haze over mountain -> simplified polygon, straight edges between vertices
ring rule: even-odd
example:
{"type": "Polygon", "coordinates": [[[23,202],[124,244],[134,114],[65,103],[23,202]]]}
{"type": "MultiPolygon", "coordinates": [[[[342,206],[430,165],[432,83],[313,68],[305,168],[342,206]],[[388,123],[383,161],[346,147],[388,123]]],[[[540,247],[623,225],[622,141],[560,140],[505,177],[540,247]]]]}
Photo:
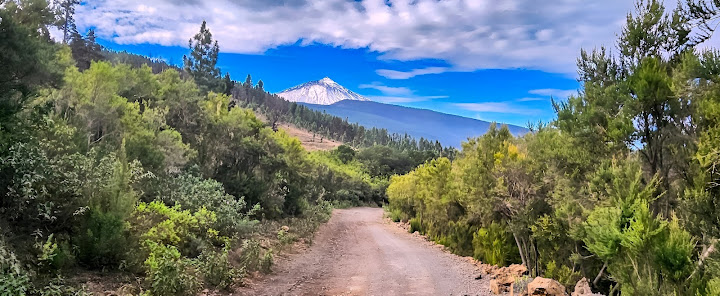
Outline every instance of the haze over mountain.
{"type": "Polygon", "coordinates": [[[336,103],[343,100],[370,101],[370,100],[360,95],[349,90],[327,77],[320,80],[308,82],[291,88],[278,93],[279,96],[289,101],[294,102],[323,105],[328,105],[336,103]]]}
{"type": "MultiPolygon", "coordinates": [[[[459,148],[461,143],[469,137],[475,137],[484,134],[490,126],[490,122],[429,110],[406,107],[375,102],[351,91],[327,77],[317,81],[312,81],[289,89],[277,94],[289,101],[300,103],[316,110],[324,111],[330,114],[346,119],[350,122],[355,123],[368,127],[386,128],[390,133],[408,134],[414,137],[440,141],[444,145],[453,146],[459,148]]],[[[521,135],[527,132],[525,128],[509,124],[510,131],[515,135],[521,135]]]]}

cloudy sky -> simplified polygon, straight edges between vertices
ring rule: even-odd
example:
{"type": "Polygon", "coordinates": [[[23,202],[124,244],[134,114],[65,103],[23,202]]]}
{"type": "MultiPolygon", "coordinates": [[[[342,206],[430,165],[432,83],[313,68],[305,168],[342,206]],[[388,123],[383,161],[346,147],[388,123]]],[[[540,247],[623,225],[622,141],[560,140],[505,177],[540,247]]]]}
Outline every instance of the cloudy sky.
{"type": "Polygon", "coordinates": [[[249,72],[255,80],[262,79],[269,91],[276,92],[310,80],[316,80],[327,76],[348,88],[376,101],[430,109],[479,119],[525,125],[529,122],[554,118],[549,97],[564,98],[577,90],[575,61],[580,49],[607,45],[612,47],[633,2],[629,0],[588,1],[584,0],[537,1],[533,0],[207,0],[87,0],[78,8],[76,18],[80,31],[95,28],[104,46],[158,57],[177,64],[186,52],[188,39],[198,31],[200,23],[205,20],[221,47],[220,68],[237,80],[243,80],[249,72]]]}

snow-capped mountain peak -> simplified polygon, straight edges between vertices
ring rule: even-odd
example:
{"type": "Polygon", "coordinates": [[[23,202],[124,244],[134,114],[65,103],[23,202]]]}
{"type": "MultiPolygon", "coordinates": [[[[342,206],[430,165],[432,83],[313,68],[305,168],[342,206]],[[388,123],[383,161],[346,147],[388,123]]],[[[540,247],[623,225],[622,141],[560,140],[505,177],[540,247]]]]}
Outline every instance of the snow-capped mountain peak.
{"type": "Polygon", "coordinates": [[[330,105],[345,100],[369,101],[370,100],[345,88],[328,77],[326,77],[320,80],[308,82],[283,91],[277,94],[279,96],[288,101],[322,105],[330,105]]]}

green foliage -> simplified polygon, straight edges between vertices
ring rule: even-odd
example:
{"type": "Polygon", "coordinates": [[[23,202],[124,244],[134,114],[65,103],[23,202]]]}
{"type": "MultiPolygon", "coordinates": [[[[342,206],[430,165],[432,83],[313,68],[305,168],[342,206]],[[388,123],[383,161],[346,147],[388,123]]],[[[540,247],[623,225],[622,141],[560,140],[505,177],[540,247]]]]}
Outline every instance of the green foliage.
{"type": "Polygon", "coordinates": [[[192,260],[182,257],[180,253],[175,247],[162,244],[152,243],[147,244],[150,249],[150,254],[144,263],[146,270],[146,279],[151,289],[152,295],[165,296],[188,295],[195,295],[202,288],[200,276],[195,263],[192,260]]]}
{"type": "Polygon", "coordinates": [[[409,232],[412,233],[418,232],[420,233],[424,233],[422,222],[419,218],[415,217],[417,218],[411,218],[409,221],[410,229],[409,227],[409,232]]]}
{"type": "Polygon", "coordinates": [[[179,176],[171,179],[167,184],[166,196],[162,198],[168,203],[179,206],[190,211],[197,211],[204,207],[212,208],[216,215],[217,221],[213,227],[226,236],[240,235],[249,233],[256,221],[250,220],[245,214],[246,205],[243,198],[237,198],[226,193],[221,183],[211,179],[203,179],[197,176],[189,174],[183,174],[179,176]]]}
{"type": "Polygon", "coordinates": [[[210,285],[222,289],[228,289],[236,280],[242,276],[244,269],[238,270],[231,265],[228,258],[228,249],[227,247],[220,251],[204,251],[197,260],[200,272],[202,273],[204,280],[210,285]]]}
{"type": "Polygon", "coordinates": [[[14,253],[5,246],[3,241],[0,241],[0,295],[14,295],[23,296],[28,294],[31,288],[30,277],[14,253]]]}
{"type": "Polygon", "coordinates": [[[264,254],[260,264],[260,270],[265,273],[269,273],[272,272],[272,267],[274,263],[274,258],[272,250],[269,250],[264,254]]]}
{"type": "Polygon", "coordinates": [[[338,159],[343,163],[347,163],[355,158],[356,153],[354,149],[353,148],[346,145],[339,145],[333,152],[338,159]]]}
{"type": "Polygon", "coordinates": [[[200,28],[200,32],[188,41],[190,51],[190,56],[184,56],[183,58],[185,71],[189,73],[193,78],[202,92],[217,91],[223,91],[224,86],[220,78],[220,70],[216,67],[219,51],[219,46],[216,40],[213,42],[212,36],[204,20],[200,28]]]}
{"type": "Polygon", "coordinates": [[[256,271],[260,269],[262,265],[261,249],[260,242],[254,239],[249,239],[244,241],[241,250],[241,255],[240,259],[241,265],[245,267],[247,271],[256,271]]]}
{"type": "Polygon", "coordinates": [[[545,268],[545,272],[544,277],[551,278],[556,280],[563,285],[569,290],[573,289],[576,284],[582,277],[579,271],[575,271],[566,265],[562,265],[558,267],[554,261],[549,261],[545,268]]]}
{"type": "Polygon", "coordinates": [[[80,263],[93,267],[113,266],[118,267],[121,262],[127,257],[127,247],[128,241],[126,235],[127,226],[123,218],[115,213],[106,213],[96,210],[91,210],[85,223],[85,233],[80,235],[77,240],[78,249],[77,254],[80,263]]]}
{"type": "Polygon", "coordinates": [[[504,266],[512,262],[513,255],[511,254],[516,251],[512,245],[510,236],[502,226],[494,222],[493,222],[486,228],[480,228],[473,236],[472,242],[474,251],[473,257],[482,262],[488,264],[500,266],[504,266]]]}

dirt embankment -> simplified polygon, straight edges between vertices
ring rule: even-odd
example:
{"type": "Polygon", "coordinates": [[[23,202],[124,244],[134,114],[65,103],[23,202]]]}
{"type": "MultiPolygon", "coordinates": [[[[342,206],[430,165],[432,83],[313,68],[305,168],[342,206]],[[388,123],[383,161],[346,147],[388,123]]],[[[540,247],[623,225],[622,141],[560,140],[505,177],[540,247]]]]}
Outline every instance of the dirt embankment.
{"type": "Polygon", "coordinates": [[[440,248],[418,236],[409,234],[382,218],[383,210],[376,208],[353,208],[355,209],[335,210],[330,221],[319,229],[311,248],[276,266],[274,274],[234,293],[241,295],[490,295],[487,279],[474,279],[478,272],[475,265],[465,259],[445,252],[440,248]]]}

